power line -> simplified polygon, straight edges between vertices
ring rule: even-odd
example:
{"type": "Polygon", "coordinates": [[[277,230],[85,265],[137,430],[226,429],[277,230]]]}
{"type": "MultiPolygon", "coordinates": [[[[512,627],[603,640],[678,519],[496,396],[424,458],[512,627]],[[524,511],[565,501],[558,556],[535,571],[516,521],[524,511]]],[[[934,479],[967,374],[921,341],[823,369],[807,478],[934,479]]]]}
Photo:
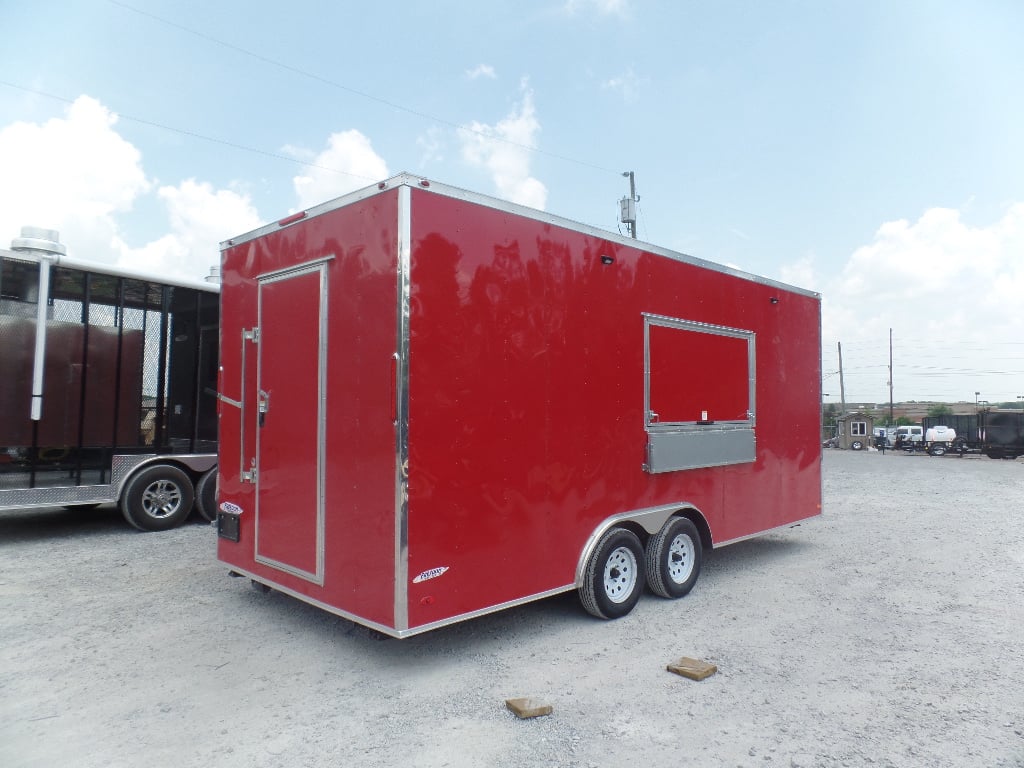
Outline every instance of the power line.
{"type": "Polygon", "coordinates": [[[467,126],[427,113],[394,102],[277,60],[240,46],[233,44],[192,28],[116,0],[107,0],[113,5],[146,17],[214,44],[317,82],[411,115],[459,130],[475,134],[489,140],[503,143],[559,160],[602,171],[619,175],[617,171],[585,161],[551,152],[532,145],[517,142],[471,126],[467,126]]]}
{"type": "MultiPolygon", "coordinates": [[[[120,119],[153,127],[197,139],[253,153],[307,167],[323,170],[371,182],[379,181],[379,178],[369,177],[313,163],[278,153],[269,151],[227,140],[209,136],[193,131],[164,124],[154,121],[111,110],[111,113],[120,119]]],[[[9,82],[1,79],[0,84],[18,90],[69,104],[73,104],[75,100],[9,82]]]]}

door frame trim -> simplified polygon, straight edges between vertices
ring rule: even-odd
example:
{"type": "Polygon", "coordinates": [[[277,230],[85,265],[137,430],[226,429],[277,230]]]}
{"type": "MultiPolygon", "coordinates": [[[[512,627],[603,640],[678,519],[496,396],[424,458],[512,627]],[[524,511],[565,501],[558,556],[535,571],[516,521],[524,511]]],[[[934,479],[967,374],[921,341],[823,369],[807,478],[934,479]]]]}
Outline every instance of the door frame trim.
{"type": "MultiPolygon", "coordinates": [[[[257,323],[260,328],[263,323],[263,286],[311,274],[319,274],[319,287],[317,369],[316,501],[316,571],[310,572],[259,553],[260,485],[261,432],[255,424],[256,444],[256,470],[254,557],[255,561],[309,581],[323,587],[325,575],[325,491],[326,469],[326,392],[328,336],[328,265],[335,256],[332,255],[257,276],[257,323]]],[[[262,388],[263,354],[265,335],[261,333],[257,353],[256,392],[262,388]]],[[[258,419],[258,409],[253,409],[252,418],[258,419]]]]}

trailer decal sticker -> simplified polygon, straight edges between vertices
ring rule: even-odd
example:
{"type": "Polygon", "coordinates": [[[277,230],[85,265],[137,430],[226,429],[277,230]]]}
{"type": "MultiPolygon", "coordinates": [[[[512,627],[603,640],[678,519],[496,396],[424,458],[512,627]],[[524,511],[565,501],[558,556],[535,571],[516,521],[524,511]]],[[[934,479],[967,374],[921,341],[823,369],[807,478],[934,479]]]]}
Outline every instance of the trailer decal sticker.
{"type": "Polygon", "coordinates": [[[444,574],[450,568],[446,566],[442,566],[424,571],[413,579],[413,583],[416,584],[432,579],[436,578],[444,574]]]}
{"type": "Polygon", "coordinates": [[[225,501],[220,504],[220,510],[227,514],[239,515],[243,513],[243,509],[237,505],[228,501],[225,501]]]}

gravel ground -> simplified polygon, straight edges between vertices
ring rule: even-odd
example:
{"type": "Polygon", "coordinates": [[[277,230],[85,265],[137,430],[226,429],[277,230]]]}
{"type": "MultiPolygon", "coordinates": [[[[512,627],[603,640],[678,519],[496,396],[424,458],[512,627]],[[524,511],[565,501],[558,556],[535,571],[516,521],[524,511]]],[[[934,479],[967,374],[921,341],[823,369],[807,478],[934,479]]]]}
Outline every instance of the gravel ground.
{"type": "Polygon", "coordinates": [[[197,523],[164,534],[136,534],[110,507],[79,514],[54,510],[3,513],[0,523],[0,766],[119,766],[248,768],[342,766],[649,766],[1024,766],[1024,465],[1019,462],[825,451],[825,515],[816,521],[706,554],[703,574],[693,594],[676,603],[647,595],[631,615],[613,623],[589,618],[571,593],[404,640],[380,640],[376,634],[278,593],[260,593],[216,563],[214,529],[197,523]],[[716,663],[719,673],[698,683],[666,672],[665,666],[682,655],[716,663]],[[520,721],[504,708],[505,698],[533,697],[554,706],[550,716],[520,721]]]}

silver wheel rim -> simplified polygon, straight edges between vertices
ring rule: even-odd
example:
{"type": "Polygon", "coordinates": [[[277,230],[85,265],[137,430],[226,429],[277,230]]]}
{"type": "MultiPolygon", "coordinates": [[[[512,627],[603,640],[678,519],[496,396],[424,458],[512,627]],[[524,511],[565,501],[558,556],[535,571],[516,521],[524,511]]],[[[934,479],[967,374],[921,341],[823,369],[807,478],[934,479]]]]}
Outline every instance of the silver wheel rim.
{"type": "Polygon", "coordinates": [[[605,563],[603,584],[605,593],[609,600],[614,603],[621,603],[628,599],[636,586],[638,574],[638,566],[636,557],[631,549],[623,546],[617,548],[611,552],[605,563]]]}
{"type": "Polygon", "coordinates": [[[673,539],[668,549],[668,572],[671,579],[678,584],[684,583],[690,576],[694,566],[695,552],[693,542],[690,537],[684,534],[678,534],[673,539]]]}
{"type": "Polygon", "coordinates": [[[142,495],[141,504],[145,513],[152,518],[161,519],[173,515],[180,507],[182,500],[181,490],[175,482],[167,480],[159,480],[146,487],[142,495]]]}

